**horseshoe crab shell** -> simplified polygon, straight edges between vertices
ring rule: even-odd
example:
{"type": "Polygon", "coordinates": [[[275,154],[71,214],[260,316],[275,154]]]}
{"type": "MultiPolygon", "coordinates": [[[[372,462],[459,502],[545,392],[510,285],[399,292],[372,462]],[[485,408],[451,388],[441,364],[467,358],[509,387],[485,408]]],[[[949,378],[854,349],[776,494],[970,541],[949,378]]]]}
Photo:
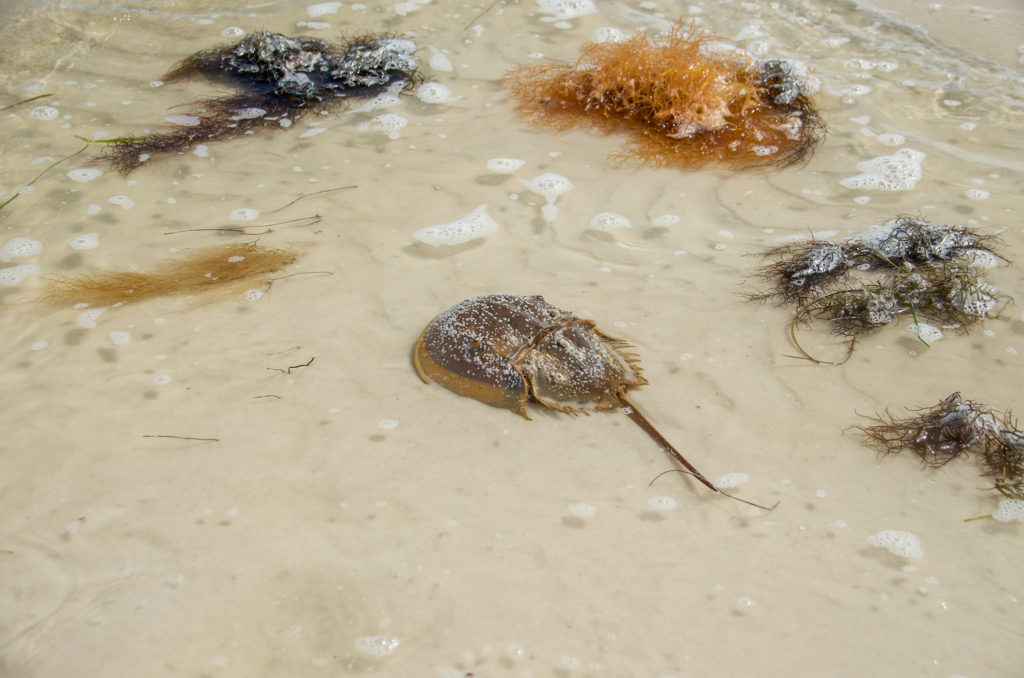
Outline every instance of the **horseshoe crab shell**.
{"type": "Polygon", "coordinates": [[[466,299],[437,316],[421,333],[414,350],[414,364],[423,381],[434,381],[458,394],[468,396],[495,406],[507,408],[528,419],[527,402],[533,400],[552,409],[575,414],[589,410],[608,411],[623,406],[622,397],[628,387],[647,384],[634,355],[622,351],[627,344],[600,331],[592,321],[579,318],[546,302],[542,297],[494,294],[466,299]]]}

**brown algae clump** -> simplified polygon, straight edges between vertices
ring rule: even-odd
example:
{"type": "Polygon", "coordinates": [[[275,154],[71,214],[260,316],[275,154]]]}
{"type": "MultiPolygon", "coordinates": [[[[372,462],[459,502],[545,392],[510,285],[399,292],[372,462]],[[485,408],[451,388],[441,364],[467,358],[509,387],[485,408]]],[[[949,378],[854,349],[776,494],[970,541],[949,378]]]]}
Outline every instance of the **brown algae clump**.
{"type": "Polygon", "coordinates": [[[240,92],[198,103],[188,114],[174,117],[181,124],[143,138],[127,139],[110,145],[107,154],[114,166],[124,173],[131,172],[155,154],[185,151],[200,143],[234,137],[259,127],[288,127],[308,111],[320,112],[355,98],[369,98],[388,91],[400,92],[419,79],[415,44],[411,41],[384,35],[365,35],[339,43],[304,37],[291,37],[271,32],[257,32],[248,35],[235,45],[197,52],[174,67],[164,78],[169,82],[198,75],[239,88],[240,92]]]}
{"type": "Polygon", "coordinates": [[[434,381],[450,390],[496,407],[504,407],[528,419],[527,404],[533,401],[551,409],[572,414],[621,410],[663,448],[665,452],[689,473],[711,490],[747,504],[765,508],[726,493],[701,474],[654,427],[626,395],[629,388],[647,384],[635,355],[627,351],[627,343],[603,333],[595,323],[549,304],[542,297],[505,294],[490,294],[465,299],[440,314],[425,327],[414,346],[413,363],[424,382],[434,381]]]}
{"type": "Polygon", "coordinates": [[[168,262],[152,272],[111,271],[86,274],[52,277],[39,300],[52,305],[85,303],[94,306],[102,306],[139,301],[159,296],[200,294],[220,289],[233,289],[238,285],[266,281],[266,276],[294,262],[300,255],[294,251],[240,243],[198,249],[185,257],[168,262]]]}
{"type": "Polygon", "coordinates": [[[517,67],[505,75],[505,82],[517,103],[517,111],[535,123],[563,130],[587,123],[606,133],[623,133],[630,139],[630,149],[619,156],[623,159],[634,158],[652,165],[691,169],[715,163],[731,167],[788,166],[806,157],[823,137],[824,126],[808,95],[809,89],[803,67],[794,62],[774,59],[762,61],[716,42],[713,36],[692,28],[687,31],[677,25],[663,37],[653,42],[643,31],[626,40],[586,44],[575,65],[549,64],[517,67]]]}
{"type": "Polygon", "coordinates": [[[995,308],[1009,298],[999,294],[984,278],[984,266],[998,260],[995,238],[962,226],[945,226],[901,216],[880,227],[840,244],[814,240],[779,245],[761,253],[764,258],[776,260],[759,268],[755,274],[773,285],[769,291],[752,295],[752,300],[775,300],[795,307],[793,326],[810,324],[813,320],[830,322],[834,334],[851,337],[851,350],[857,335],[892,323],[903,317],[911,317],[923,342],[921,320],[932,320],[945,328],[965,332],[970,326],[997,315],[995,308]]]}
{"type": "Polygon", "coordinates": [[[1024,435],[1009,412],[1001,413],[981,404],[962,399],[959,393],[953,393],[932,408],[917,410],[918,414],[898,419],[887,412],[883,415],[871,418],[874,424],[852,428],[868,444],[887,454],[894,454],[908,449],[916,454],[930,467],[940,467],[957,457],[972,454],[980,458],[986,470],[985,475],[994,478],[995,488],[1008,498],[1024,500],[1024,435]]]}

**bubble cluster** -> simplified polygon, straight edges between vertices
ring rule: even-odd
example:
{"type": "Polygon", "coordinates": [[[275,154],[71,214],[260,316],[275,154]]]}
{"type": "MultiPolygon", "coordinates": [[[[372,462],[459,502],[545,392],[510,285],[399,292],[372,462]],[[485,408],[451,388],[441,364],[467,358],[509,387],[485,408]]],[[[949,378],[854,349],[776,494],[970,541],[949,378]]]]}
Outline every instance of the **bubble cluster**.
{"type": "Polygon", "coordinates": [[[671,510],[678,507],[678,503],[672,496],[656,496],[650,498],[647,503],[649,507],[655,510],[671,510]]]}
{"type": "Polygon", "coordinates": [[[488,235],[498,229],[498,225],[487,211],[487,204],[482,204],[477,207],[467,215],[453,222],[426,227],[415,232],[412,237],[419,241],[432,246],[459,244],[488,235]]]}
{"type": "Polygon", "coordinates": [[[91,232],[78,235],[69,241],[69,246],[75,250],[88,250],[97,248],[99,245],[99,238],[98,233],[91,232]]]}
{"type": "Polygon", "coordinates": [[[1015,520],[1020,521],[1024,521],[1024,500],[1006,498],[1000,500],[997,510],[992,515],[993,519],[1002,522],[1007,522],[1015,520]]]}
{"type": "Polygon", "coordinates": [[[330,14],[334,14],[337,13],[343,4],[342,2],[324,2],[307,6],[307,16],[311,18],[316,18],[330,14]]]}
{"type": "Polygon", "coordinates": [[[408,123],[407,119],[400,115],[392,113],[387,113],[376,116],[370,121],[359,124],[358,128],[361,132],[370,130],[384,132],[390,139],[397,139],[400,135],[400,131],[406,127],[408,123]]]}
{"type": "Polygon", "coordinates": [[[43,121],[51,121],[56,119],[59,114],[59,110],[50,106],[40,106],[31,110],[28,115],[31,119],[43,121]]]}
{"type": "Polygon", "coordinates": [[[856,167],[861,174],[838,181],[843,187],[854,189],[867,189],[895,191],[913,190],[922,175],[922,162],[926,156],[925,153],[912,149],[904,148],[889,156],[881,156],[858,163],[856,167]]]}
{"type": "Polygon", "coordinates": [[[232,220],[243,221],[249,221],[257,219],[260,214],[259,210],[252,208],[238,208],[233,210],[229,215],[232,220]]]}
{"type": "Polygon", "coordinates": [[[42,272],[38,265],[30,264],[23,264],[11,267],[0,268],[0,286],[11,286],[20,284],[27,277],[31,275],[38,275],[42,272]]]}
{"type": "Polygon", "coordinates": [[[489,172],[497,174],[510,174],[515,172],[525,165],[526,161],[522,159],[512,158],[492,158],[487,161],[486,166],[489,172]]]}
{"type": "Polygon", "coordinates": [[[0,249],[0,261],[7,262],[13,259],[20,258],[24,258],[37,255],[42,251],[42,242],[26,237],[15,237],[5,243],[0,249]]]}
{"type": "Polygon", "coordinates": [[[135,206],[136,203],[127,195],[116,195],[108,198],[108,203],[121,206],[124,209],[129,209],[135,206]]]}
{"type": "Polygon", "coordinates": [[[941,329],[932,325],[925,323],[915,323],[908,325],[907,330],[914,332],[923,342],[930,344],[942,339],[944,335],[941,329]]]}
{"type": "Polygon", "coordinates": [[[604,212],[596,215],[591,219],[589,226],[591,230],[606,232],[615,230],[632,228],[632,225],[628,218],[620,214],[612,212],[604,212]]]}
{"type": "Polygon", "coordinates": [[[82,183],[91,181],[102,175],[103,171],[97,168],[80,168],[67,171],[67,175],[71,180],[82,183]]]}
{"type": "Polygon", "coordinates": [[[174,115],[165,116],[164,120],[169,123],[186,127],[198,127],[201,123],[201,119],[197,116],[182,114],[174,115]]]}
{"type": "Polygon", "coordinates": [[[400,639],[395,637],[380,635],[373,635],[369,636],[362,636],[356,639],[355,644],[355,648],[359,651],[365,654],[376,657],[383,657],[392,653],[400,645],[400,639]]]}
{"type": "Polygon", "coordinates": [[[547,15],[540,20],[547,22],[556,22],[597,13],[597,8],[592,0],[537,0],[538,10],[541,14],[547,15]]]}
{"type": "Polygon", "coordinates": [[[554,203],[557,198],[574,187],[572,183],[564,176],[548,172],[529,180],[519,180],[527,189],[545,198],[546,204],[542,209],[542,215],[546,221],[551,222],[558,215],[558,210],[554,203]]]}
{"type": "Polygon", "coordinates": [[[593,504],[587,503],[573,503],[567,505],[569,512],[572,516],[580,518],[591,517],[597,514],[597,509],[593,504]]]}
{"type": "Polygon", "coordinates": [[[903,531],[888,529],[868,537],[868,543],[872,546],[886,549],[891,553],[898,556],[909,558],[918,558],[923,557],[923,551],[919,540],[914,534],[903,531]]]}
{"type": "Polygon", "coordinates": [[[446,86],[436,82],[426,82],[419,86],[416,91],[416,95],[423,103],[438,104],[446,103],[456,99],[452,94],[451,90],[446,86]]]}

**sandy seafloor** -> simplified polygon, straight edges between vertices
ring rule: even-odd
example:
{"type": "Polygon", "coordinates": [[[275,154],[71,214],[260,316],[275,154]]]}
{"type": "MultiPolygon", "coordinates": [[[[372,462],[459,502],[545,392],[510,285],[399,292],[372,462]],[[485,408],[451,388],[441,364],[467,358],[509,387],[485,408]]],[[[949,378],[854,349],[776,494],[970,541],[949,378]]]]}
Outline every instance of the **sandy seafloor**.
{"type": "MultiPolygon", "coordinates": [[[[387,30],[416,40],[426,73],[459,98],[431,105],[410,96],[382,112],[341,112],[185,155],[159,159],[125,177],[94,161],[96,147],[52,169],[0,212],[1,241],[24,236],[43,243],[39,254],[2,265],[35,264],[42,274],[1,289],[0,675],[6,676],[535,676],[1014,676],[1024,671],[1024,529],[1019,522],[963,521],[993,511],[999,498],[970,459],[929,472],[911,455],[881,458],[844,432],[863,413],[933,404],[954,390],[999,409],[1024,410],[1024,285],[1019,262],[990,270],[992,283],[1019,302],[966,336],[952,332],[926,349],[903,324],[863,337],[853,358],[839,368],[793,359],[787,309],[743,302],[757,250],[789,237],[845,238],[902,213],[1000,235],[1008,260],[1024,260],[1024,10],[1011,0],[962,7],[901,1],[894,10],[833,1],[597,3],[598,13],[554,25],[532,1],[406,4],[339,3],[318,17],[306,2],[98,2],[9,3],[0,37],[2,104],[49,92],[51,98],[1,111],[0,193],[7,197],[88,138],[144,133],[188,103],[219,90],[204,82],[150,86],[175,62],[196,50],[233,41],[238,28],[318,35],[387,30]],[[557,134],[517,121],[498,81],[505,68],[537,59],[571,60],[598,27],[659,29],[679,17],[690,18],[752,52],[796,59],[812,66],[830,134],[807,165],[759,172],[654,170],[609,163],[622,141],[585,130],[557,134]],[[431,317],[464,297],[487,292],[539,294],[635,344],[651,384],[632,393],[651,420],[706,474],[747,473],[736,493],[779,508],[759,513],[674,474],[647,484],[671,465],[651,440],[619,413],[575,418],[534,408],[532,422],[419,381],[409,360],[412,342],[431,317]],[[176,252],[225,242],[256,241],[306,252],[288,273],[260,298],[166,298],[106,310],[86,329],[73,309],[32,304],[47,275],[105,269],[146,270],[176,252]],[[861,162],[905,149],[925,154],[916,186],[896,192],[840,186],[861,162]],[[432,248],[411,239],[416,229],[460,218],[484,203],[501,228],[464,246],[432,248]],[[550,224],[539,216],[543,201],[519,183],[548,171],[573,181],[550,224]],[[903,559],[867,542],[886,528],[917,535],[924,556],[903,559]],[[597,235],[587,224],[606,210],[627,216],[633,228],[597,235]],[[396,138],[359,126],[383,112],[408,120],[396,138]],[[513,176],[489,173],[485,161],[501,156],[527,161],[513,176]],[[264,226],[313,216],[254,236],[197,229],[264,226]],[[67,243],[85,233],[98,233],[98,248],[74,251],[67,243]],[[105,170],[90,182],[75,182],[67,172],[88,166],[105,170]],[[351,184],[358,187],[309,197],[270,215],[300,195],[351,184]],[[43,104],[59,112],[51,121],[29,115],[43,104]],[[237,209],[259,210],[255,221],[231,220],[237,209]],[[216,437],[216,443],[144,436],[216,437]]],[[[842,346],[821,327],[801,335],[809,350],[840,357],[842,346]]]]}

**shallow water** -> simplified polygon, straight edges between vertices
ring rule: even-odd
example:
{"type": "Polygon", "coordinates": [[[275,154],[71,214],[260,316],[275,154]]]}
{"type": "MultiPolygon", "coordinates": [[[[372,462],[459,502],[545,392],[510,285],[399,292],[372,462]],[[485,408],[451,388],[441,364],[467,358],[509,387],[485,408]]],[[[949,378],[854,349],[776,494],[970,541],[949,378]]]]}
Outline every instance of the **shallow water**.
{"type": "MultiPolygon", "coordinates": [[[[999,498],[969,459],[929,472],[911,454],[881,459],[844,432],[863,413],[931,405],[955,390],[998,409],[1020,409],[1024,320],[1018,305],[965,336],[950,332],[928,349],[902,324],[862,338],[853,357],[839,368],[793,359],[788,310],[744,302],[756,251],[790,237],[844,238],[902,213],[999,234],[1008,260],[1024,251],[1024,64],[1024,12],[1012,2],[926,10],[911,2],[891,11],[845,2],[597,4],[600,12],[558,24],[543,19],[535,2],[399,5],[262,1],[228,8],[177,1],[147,4],[50,2],[15,7],[0,34],[2,104],[49,92],[54,96],[0,112],[5,138],[0,167],[3,200],[88,139],[143,133],[213,89],[209,83],[155,84],[176,60],[258,28],[321,36],[384,30],[412,37],[435,62],[425,72],[460,98],[432,105],[410,97],[383,111],[339,113],[152,163],[125,177],[94,161],[98,143],[52,169],[0,211],[3,236],[38,239],[42,252],[1,265],[36,264],[43,276],[99,269],[149,269],[176,251],[240,240],[301,248],[306,255],[261,298],[166,298],[102,311],[90,329],[75,309],[35,306],[41,276],[1,288],[4,434],[0,448],[0,674],[12,676],[136,675],[640,676],[743,675],[1006,676],[1021,667],[1021,524],[962,520],[992,512],[999,498]],[[558,135],[516,120],[497,80],[506,67],[536,59],[571,60],[598,27],[660,29],[682,15],[752,51],[806,62],[820,80],[829,136],[806,166],[762,172],[652,170],[608,162],[620,140],[581,130],[558,135]],[[539,295],[634,343],[651,384],[632,393],[649,418],[707,475],[748,474],[737,494],[780,507],[759,513],[674,474],[647,484],[670,464],[656,446],[619,413],[575,417],[534,409],[531,422],[420,382],[410,364],[411,343],[430,318],[466,296],[497,291],[539,295]],[[903,149],[925,154],[915,186],[895,191],[844,187],[859,163],[903,149]],[[415,230],[461,218],[485,203],[499,230],[460,246],[434,248],[413,240],[415,230]],[[544,201],[520,184],[547,171],[572,180],[551,223],[540,217],[544,201]],[[869,545],[868,537],[889,528],[918,536],[924,556],[906,559],[869,545]],[[602,211],[623,214],[633,228],[598,234],[587,226],[602,211]],[[396,138],[363,125],[384,111],[406,119],[396,138]],[[527,161],[512,175],[489,173],[485,162],[503,156],[527,161]],[[96,232],[99,247],[75,251],[68,242],[96,232]],[[105,170],[85,183],[68,173],[88,166],[105,170]],[[40,105],[57,109],[53,120],[31,115],[40,105]]],[[[1024,301],[1019,263],[989,273],[999,291],[1024,301]]],[[[842,357],[843,346],[821,328],[800,338],[817,355],[842,357]]]]}

